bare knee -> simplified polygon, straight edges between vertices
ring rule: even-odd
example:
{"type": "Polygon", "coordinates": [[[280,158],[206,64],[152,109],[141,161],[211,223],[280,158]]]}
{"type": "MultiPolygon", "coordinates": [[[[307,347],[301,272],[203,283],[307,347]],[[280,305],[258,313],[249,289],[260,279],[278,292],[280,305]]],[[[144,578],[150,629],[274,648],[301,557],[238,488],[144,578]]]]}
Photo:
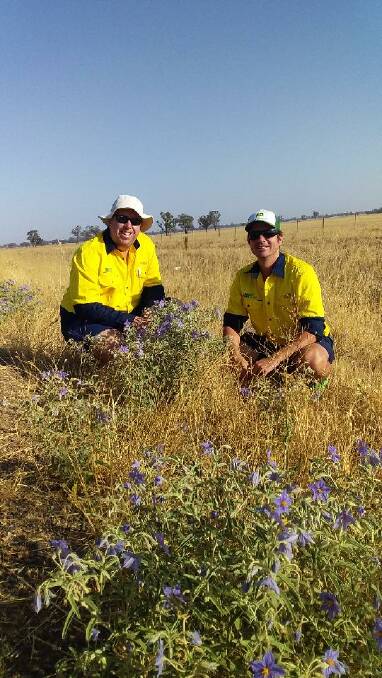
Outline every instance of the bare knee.
{"type": "Polygon", "coordinates": [[[319,344],[315,343],[307,347],[303,352],[301,358],[302,363],[311,368],[317,378],[322,378],[328,376],[331,370],[331,365],[329,361],[329,356],[325,348],[319,344]]]}

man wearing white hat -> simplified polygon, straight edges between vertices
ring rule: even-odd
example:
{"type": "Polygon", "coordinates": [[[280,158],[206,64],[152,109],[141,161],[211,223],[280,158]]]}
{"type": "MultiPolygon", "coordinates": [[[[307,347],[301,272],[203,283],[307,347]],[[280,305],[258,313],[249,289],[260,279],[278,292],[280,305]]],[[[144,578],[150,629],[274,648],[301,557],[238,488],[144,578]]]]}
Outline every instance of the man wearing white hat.
{"type": "Polygon", "coordinates": [[[98,217],[108,226],[104,231],[80,246],[73,257],[69,286],[63,297],[60,310],[62,334],[66,340],[82,341],[86,338],[97,336],[107,339],[116,340],[122,339],[122,332],[126,322],[141,322],[135,320],[157,301],[164,299],[164,293],[155,246],[151,238],[144,233],[153,224],[153,217],[144,213],[142,203],[138,198],[128,195],[119,195],[113,204],[108,215],[98,217]]]}
{"type": "Polygon", "coordinates": [[[248,244],[257,261],[242,268],[237,272],[231,287],[227,310],[224,316],[223,334],[230,340],[234,360],[241,369],[242,380],[246,381],[256,375],[266,376],[279,368],[292,369],[301,363],[311,367],[318,383],[325,385],[334,358],[333,341],[330,335],[330,329],[325,320],[320,285],[315,271],[311,265],[280,250],[283,239],[280,223],[272,211],[263,209],[249,216],[246,227],[248,244]],[[254,330],[240,335],[244,324],[249,319],[254,330]]]}

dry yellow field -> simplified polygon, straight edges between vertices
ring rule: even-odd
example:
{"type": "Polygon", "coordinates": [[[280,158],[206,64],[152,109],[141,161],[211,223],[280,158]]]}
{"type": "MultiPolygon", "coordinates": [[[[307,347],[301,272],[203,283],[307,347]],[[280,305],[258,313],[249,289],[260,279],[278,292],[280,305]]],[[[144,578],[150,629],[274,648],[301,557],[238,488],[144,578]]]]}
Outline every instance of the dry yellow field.
{"type": "MultiPolygon", "coordinates": [[[[17,636],[17,627],[29,629],[29,596],[34,587],[46,541],[57,534],[57,524],[65,526],[81,514],[94,527],[90,514],[93,497],[122,477],[136,448],[164,441],[169,451],[185,442],[188,436],[197,442],[208,438],[229,444],[241,458],[259,459],[270,446],[281,463],[294,468],[300,477],[304,475],[309,459],[325,454],[328,443],[338,446],[350,474],[356,439],[364,439],[378,450],[382,445],[382,270],[381,265],[382,215],[358,215],[356,225],[353,216],[327,219],[323,230],[321,220],[286,224],[283,249],[313,264],[320,278],[327,317],[335,338],[337,357],[330,386],[320,400],[313,400],[310,391],[299,377],[290,377],[283,391],[271,391],[259,382],[259,392],[270,398],[268,409],[256,401],[244,402],[239,393],[236,379],[225,361],[207,367],[203,379],[190,393],[184,392],[171,404],[157,412],[151,412],[140,422],[128,423],[125,434],[112,449],[105,444],[105,460],[108,470],[83,500],[54,486],[44,470],[43,450],[35,448],[20,402],[30,389],[39,370],[62,364],[65,354],[58,322],[59,303],[68,280],[70,261],[76,245],[62,245],[23,249],[0,249],[1,278],[30,284],[38,290],[40,303],[36,311],[11,317],[0,326],[0,398],[3,408],[0,436],[3,450],[0,461],[4,472],[0,484],[3,507],[0,539],[7,554],[3,566],[3,589],[0,595],[11,635],[17,636]],[[30,547],[20,546],[26,534],[30,547]],[[187,433],[180,424],[187,421],[187,433]],[[35,561],[35,570],[27,565],[35,561]]],[[[166,294],[185,300],[197,299],[203,306],[224,308],[233,274],[241,266],[251,261],[244,230],[239,228],[212,232],[192,232],[187,238],[182,234],[155,237],[166,294]]],[[[214,331],[220,332],[219,320],[214,331]]]]}

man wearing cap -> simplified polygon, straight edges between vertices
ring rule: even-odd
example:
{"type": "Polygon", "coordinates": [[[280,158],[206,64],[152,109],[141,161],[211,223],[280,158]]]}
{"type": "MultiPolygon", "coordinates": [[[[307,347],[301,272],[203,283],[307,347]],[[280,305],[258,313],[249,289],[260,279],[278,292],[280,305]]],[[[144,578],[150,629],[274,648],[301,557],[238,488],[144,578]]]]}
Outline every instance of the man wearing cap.
{"type": "Polygon", "coordinates": [[[333,343],[328,325],[325,321],[320,285],[315,271],[311,265],[279,250],[284,238],[274,212],[264,209],[250,215],[246,227],[248,244],[257,261],[240,269],[236,274],[231,287],[227,310],[224,316],[223,334],[230,340],[234,362],[241,368],[242,380],[247,381],[255,375],[265,376],[282,367],[290,370],[300,364],[304,364],[312,369],[318,383],[324,383],[330,371],[334,358],[333,343]],[[239,335],[249,317],[254,331],[239,335]]]}
{"type": "Polygon", "coordinates": [[[69,286],[63,297],[60,310],[62,334],[66,340],[82,341],[86,338],[96,336],[112,342],[122,339],[122,332],[126,322],[143,322],[138,319],[156,301],[165,298],[154,242],[144,232],[153,224],[153,217],[144,213],[142,203],[138,198],[128,195],[118,195],[108,215],[99,217],[108,226],[104,231],[80,246],[73,257],[69,286]]]}

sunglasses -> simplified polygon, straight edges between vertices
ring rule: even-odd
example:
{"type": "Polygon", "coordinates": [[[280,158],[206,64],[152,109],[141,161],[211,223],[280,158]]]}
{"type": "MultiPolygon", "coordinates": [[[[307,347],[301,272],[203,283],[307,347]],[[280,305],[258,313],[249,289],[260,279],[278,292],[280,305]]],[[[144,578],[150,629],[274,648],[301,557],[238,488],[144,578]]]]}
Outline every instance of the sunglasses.
{"type": "Polygon", "coordinates": [[[257,231],[249,231],[248,234],[248,239],[253,241],[258,239],[261,235],[267,239],[271,238],[279,234],[279,231],[276,229],[267,229],[269,230],[257,231]]]}
{"type": "Polygon", "coordinates": [[[141,225],[142,221],[143,220],[139,217],[132,217],[125,215],[114,215],[117,222],[121,224],[125,224],[130,221],[131,225],[133,226],[137,226],[141,225]]]}

